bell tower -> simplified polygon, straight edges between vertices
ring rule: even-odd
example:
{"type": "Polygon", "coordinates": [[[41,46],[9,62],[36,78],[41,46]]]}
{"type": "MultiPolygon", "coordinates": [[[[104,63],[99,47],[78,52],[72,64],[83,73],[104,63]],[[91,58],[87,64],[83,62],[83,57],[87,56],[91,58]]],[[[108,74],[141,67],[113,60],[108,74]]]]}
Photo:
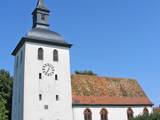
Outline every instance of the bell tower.
{"type": "Polygon", "coordinates": [[[50,11],[45,7],[44,2],[43,0],[38,0],[37,6],[36,7],[32,14],[33,16],[33,28],[39,27],[42,28],[40,27],[47,28],[49,27],[48,21],[48,18],[50,11]]]}
{"type": "Polygon", "coordinates": [[[70,70],[70,55],[69,51],[72,45],[65,41],[61,35],[54,31],[50,30],[48,21],[49,13],[50,12],[45,5],[43,0],[38,0],[36,7],[32,13],[33,17],[33,25],[30,31],[23,37],[21,39],[11,54],[15,57],[14,70],[13,94],[12,113],[12,120],[73,120],[72,105],[72,100],[70,70]]]}

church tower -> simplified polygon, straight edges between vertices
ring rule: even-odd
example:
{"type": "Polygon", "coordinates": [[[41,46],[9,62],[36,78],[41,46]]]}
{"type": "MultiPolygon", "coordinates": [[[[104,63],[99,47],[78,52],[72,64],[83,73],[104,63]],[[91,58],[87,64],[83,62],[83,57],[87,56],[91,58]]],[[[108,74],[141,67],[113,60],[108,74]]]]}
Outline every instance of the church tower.
{"type": "Polygon", "coordinates": [[[32,14],[33,16],[33,25],[31,30],[23,37],[21,39],[12,53],[15,58],[14,71],[13,96],[12,113],[12,120],[73,120],[72,109],[72,98],[71,89],[70,66],[70,57],[69,50],[72,45],[66,42],[61,35],[55,32],[50,30],[49,27],[48,19],[50,11],[45,5],[43,0],[38,0],[36,7],[32,14]]]}

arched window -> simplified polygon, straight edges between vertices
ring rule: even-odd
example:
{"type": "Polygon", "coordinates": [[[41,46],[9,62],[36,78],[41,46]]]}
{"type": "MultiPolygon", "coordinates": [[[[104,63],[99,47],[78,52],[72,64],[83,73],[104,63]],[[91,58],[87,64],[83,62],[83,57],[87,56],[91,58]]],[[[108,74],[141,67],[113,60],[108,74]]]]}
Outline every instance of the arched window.
{"type": "Polygon", "coordinates": [[[148,109],[145,107],[143,110],[143,114],[148,115],[149,113],[148,109]]]}
{"type": "Polygon", "coordinates": [[[55,50],[53,52],[53,61],[58,61],[58,52],[59,51],[55,50]]]}
{"type": "Polygon", "coordinates": [[[133,118],[134,114],[133,110],[132,110],[130,106],[127,110],[127,116],[128,120],[132,118],[133,118]]]}
{"type": "Polygon", "coordinates": [[[103,108],[100,112],[101,120],[108,120],[108,111],[107,110],[103,108]]]}
{"type": "Polygon", "coordinates": [[[40,48],[38,50],[38,60],[43,60],[43,50],[44,49],[40,48]]]}
{"type": "Polygon", "coordinates": [[[90,110],[90,108],[89,110],[88,108],[84,110],[84,120],[92,120],[92,114],[90,110]]]}

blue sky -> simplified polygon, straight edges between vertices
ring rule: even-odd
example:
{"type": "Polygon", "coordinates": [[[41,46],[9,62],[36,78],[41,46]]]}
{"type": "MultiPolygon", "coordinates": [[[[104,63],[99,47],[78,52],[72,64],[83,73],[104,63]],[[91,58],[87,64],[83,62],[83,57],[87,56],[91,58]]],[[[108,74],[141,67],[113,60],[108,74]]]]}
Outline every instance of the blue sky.
{"type": "MultiPolygon", "coordinates": [[[[102,76],[121,77],[138,79],[138,81],[155,105],[159,105],[160,103],[160,55],[160,0],[44,0],[51,12],[50,19],[51,29],[60,33],[66,40],[74,45],[71,49],[71,69],[72,73],[76,70],[92,70],[99,75],[102,76]]],[[[31,13],[35,7],[37,0],[2,0],[0,6],[1,15],[0,26],[1,26],[0,33],[1,37],[0,50],[0,67],[9,70],[13,75],[13,58],[10,54],[22,36],[30,30],[32,25],[32,18],[31,13]]]]}

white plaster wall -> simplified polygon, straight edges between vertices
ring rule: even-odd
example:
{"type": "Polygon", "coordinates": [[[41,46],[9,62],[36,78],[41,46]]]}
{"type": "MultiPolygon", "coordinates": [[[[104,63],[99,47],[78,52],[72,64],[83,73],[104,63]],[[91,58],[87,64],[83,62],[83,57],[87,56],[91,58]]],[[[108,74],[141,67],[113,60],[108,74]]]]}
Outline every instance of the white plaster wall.
{"type": "Polygon", "coordinates": [[[73,119],[72,110],[71,88],[70,71],[70,66],[69,49],[67,48],[48,45],[44,45],[33,43],[25,43],[25,66],[24,87],[24,113],[23,120],[71,120],[73,119]],[[58,76],[58,80],[56,81],[54,77],[54,76],[49,77],[42,74],[42,80],[39,79],[39,73],[42,73],[42,66],[46,63],[51,63],[55,68],[55,72],[58,76]],[[38,60],[37,57],[37,51],[39,47],[43,48],[44,52],[44,60],[38,60]],[[59,55],[59,61],[54,63],[53,58],[53,50],[57,48],[59,55]],[[49,106],[48,110],[44,110],[44,105],[48,105],[49,106]],[[42,99],[40,102],[39,98],[39,94],[42,94],[42,99]],[[59,95],[59,101],[56,101],[56,95],[59,95]]]}
{"type": "MultiPolygon", "coordinates": [[[[74,120],[84,120],[84,114],[83,114],[85,109],[88,108],[91,110],[92,114],[92,120],[100,120],[100,112],[102,108],[106,108],[108,112],[108,120],[127,120],[127,112],[128,106],[73,106],[73,112],[74,120]]],[[[134,112],[134,116],[136,116],[143,113],[143,110],[145,106],[135,106],[131,107],[134,112]]],[[[152,112],[152,107],[147,107],[150,113],[152,112]]]]}
{"type": "Polygon", "coordinates": [[[22,120],[23,118],[23,86],[24,80],[23,82],[24,78],[24,58],[25,48],[23,45],[20,50],[18,52],[15,57],[14,72],[13,88],[12,109],[12,120],[22,120]],[[22,61],[20,60],[21,58],[21,54],[22,56],[22,61]],[[21,53],[22,51],[22,55],[21,53]],[[17,64],[18,62],[18,66],[17,64]]]}

